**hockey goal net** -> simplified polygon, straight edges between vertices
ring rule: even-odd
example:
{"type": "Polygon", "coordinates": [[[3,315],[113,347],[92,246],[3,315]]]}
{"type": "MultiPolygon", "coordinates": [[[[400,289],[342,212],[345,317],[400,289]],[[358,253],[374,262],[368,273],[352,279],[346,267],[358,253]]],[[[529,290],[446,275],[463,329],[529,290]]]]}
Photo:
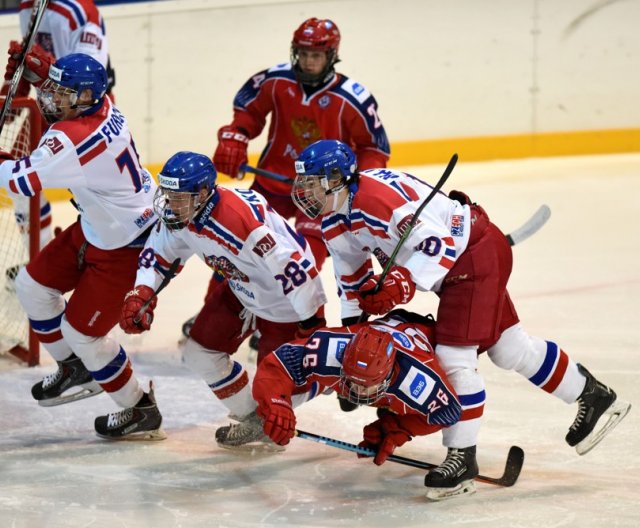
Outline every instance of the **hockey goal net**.
{"type": "MultiPolygon", "coordinates": [[[[15,291],[14,280],[19,267],[28,262],[31,256],[37,254],[39,242],[39,195],[30,199],[28,227],[20,229],[17,224],[13,201],[4,189],[0,187],[0,353],[11,353],[26,362],[31,366],[39,364],[39,348],[37,340],[29,329],[28,320],[18,301],[15,291]]],[[[12,100],[12,104],[0,134],[0,148],[11,153],[15,159],[29,154],[36,148],[42,132],[40,113],[34,100],[27,97],[17,97],[12,100]]],[[[0,107],[4,102],[4,98],[0,96],[0,107]]]]}

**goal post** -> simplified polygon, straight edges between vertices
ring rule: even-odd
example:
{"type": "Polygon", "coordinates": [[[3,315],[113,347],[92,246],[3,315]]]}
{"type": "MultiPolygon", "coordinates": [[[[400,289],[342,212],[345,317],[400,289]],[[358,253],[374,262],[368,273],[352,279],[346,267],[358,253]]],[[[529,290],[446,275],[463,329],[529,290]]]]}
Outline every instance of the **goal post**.
{"type": "MultiPolygon", "coordinates": [[[[15,292],[14,281],[17,271],[38,253],[40,237],[40,193],[29,199],[28,214],[16,213],[14,201],[7,191],[0,188],[0,353],[10,353],[32,366],[39,364],[39,343],[34,333],[30,331],[28,321],[15,292]]],[[[18,158],[28,155],[36,148],[42,134],[42,122],[37,103],[29,97],[15,97],[12,101],[0,138],[0,148],[11,153],[13,157],[18,158]]],[[[0,96],[0,104],[4,103],[4,98],[0,96]]],[[[26,207],[22,206],[21,211],[26,211],[26,207]]]]}

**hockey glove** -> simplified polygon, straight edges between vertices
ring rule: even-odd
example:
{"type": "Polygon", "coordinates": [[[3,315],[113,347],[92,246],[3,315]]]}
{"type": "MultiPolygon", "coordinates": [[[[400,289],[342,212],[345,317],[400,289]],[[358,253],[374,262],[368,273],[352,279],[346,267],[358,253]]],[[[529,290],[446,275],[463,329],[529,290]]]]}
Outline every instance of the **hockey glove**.
{"type": "MultiPolygon", "coordinates": [[[[401,420],[401,416],[392,413],[384,415],[379,419],[364,427],[363,432],[364,441],[360,442],[359,447],[363,447],[375,450],[377,453],[372,461],[377,465],[383,464],[394,451],[396,447],[401,446],[412,438],[409,432],[402,427],[401,420]]],[[[360,458],[367,455],[358,455],[360,458]]]]}
{"type": "Polygon", "coordinates": [[[295,435],[296,418],[290,402],[288,398],[280,397],[272,397],[259,403],[257,414],[264,419],[263,428],[266,435],[274,442],[279,445],[287,445],[292,437],[295,435]]]}
{"type": "Polygon", "coordinates": [[[136,287],[126,294],[119,324],[123,331],[128,334],[138,334],[143,332],[149,330],[153,319],[153,311],[157,303],[157,297],[154,298],[141,316],[139,314],[140,310],[146,302],[154,296],[154,290],[144,284],[136,287]]]}
{"type": "MultiPolygon", "coordinates": [[[[40,45],[34,44],[25,58],[25,68],[23,72],[23,78],[38,88],[47,79],[50,65],[55,61],[53,55],[44,50],[40,45]]],[[[18,60],[23,49],[21,44],[16,41],[11,41],[8,52],[10,56],[7,65],[5,73],[5,80],[11,80],[18,66],[18,60]]]]}
{"type": "Polygon", "coordinates": [[[240,166],[247,163],[247,152],[249,139],[244,131],[231,126],[223,126],[218,132],[218,145],[213,157],[213,162],[217,170],[234,178],[241,179],[244,177],[244,173],[240,171],[240,166]]]}
{"type": "Polygon", "coordinates": [[[379,280],[380,275],[375,275],[369,278],[357,292],[359,304],[360,308],[366,313],[371,314],[383,314],[389,312],[398,304],[408,303],[414,296],[416,287],[411,277],[409,270],[400,266],[393,266],[377,292],[373,293],[379,280]]]}
{"type": "Polygon", "coordinates": [[[326,326],[326,319],[323,317],[319,317],[315,315],[310,318],[299,322],[295,335],[295,340],[306,340],[317,330],[321,328],[326,326]]]}

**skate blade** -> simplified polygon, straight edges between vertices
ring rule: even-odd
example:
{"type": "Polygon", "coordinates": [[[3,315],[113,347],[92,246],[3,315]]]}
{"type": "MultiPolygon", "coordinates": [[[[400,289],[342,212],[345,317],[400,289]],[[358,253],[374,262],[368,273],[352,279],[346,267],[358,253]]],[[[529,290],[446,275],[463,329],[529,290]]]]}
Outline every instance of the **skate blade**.
{"type": "Polygon", "coordinates": [[[257,441],[239,445],[232,445],[216,442],[218,446],[224,449],[240,453],[247,453],[251,454],[264,453],[277,453],[285,451],[286,447],[285,446],[281,446],[269,440],[265,440],[263,441],[257,441]]]}
{"type": "Polygon", "coordinates": [[[161,441],[166,439],[167,435],[162,428],[157,429],[149,431],[141,431],[132,433],[127,435],[116,437],[109,436],[100,434],[96,432],[96,435],[101,438],[112,441],[161,441]]]}
{"type": "Polygon", "coordinates": [[[471,479],[464,481],[452,488],[440,488],[428,487],[426,495],[427,499],[434,502],[446,500],[465,495],[470,495],[476,493],[476,488],[474,480],[471,479]]]}
{"type": "Polygon", "coordinates": [[[600,429],[592,431],[586,438],[574,447],[579,455],[583,455],[589,452],[607,436],[629,412],[631,407],[630,403],[617,398],[603,414],[601,418],[608,418],[606,422],[600,429]]]}
{"type": "Polygon", "coordinates": [[[82,385],[76,387],[81,389],[80,390],[71,394],[66,393],[57,397],[37,401],[39,405],[45,407],[49,407],[56,406],[88,398],[102,393],[104,390],[96,381],[82,385]]]}

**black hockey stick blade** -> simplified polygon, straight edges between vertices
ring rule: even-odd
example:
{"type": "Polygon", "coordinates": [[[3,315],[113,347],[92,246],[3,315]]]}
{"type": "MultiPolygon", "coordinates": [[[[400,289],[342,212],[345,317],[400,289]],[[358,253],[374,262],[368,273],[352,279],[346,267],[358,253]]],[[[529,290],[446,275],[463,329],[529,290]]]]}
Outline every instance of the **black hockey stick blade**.
{"type": "Polygon", "coordinates": [[[539,207],[537,211],[522,226],[505,236],[511,246],[515,246],[528,238],[534,234],[540,229],[541,229],[551,216],[551,210],[546,204],[539,207]]]}
{"type": "Polygon", "coordinates": [[[262,169],[254,167],[247,165],[242,165],[240,169],[242,174],[246,173],[250,173],[258,175],[277,181],[290,184],[293,184],[293,180],[283,175],[262,169]]]}
{"type": "Polygon", "coordinates": [[[507,456],[504,473],[501,477],[495,478],[479,475],[476,478],[478,481],[503,487],[511,487],[517,482],[524,463],[524,451],[518,446],[511,446],[507,456]]]}
{"type": "MultiPolygon", "coordinates": [[[[509,487],[514,485],[518,478],[522,468],[524,460],[524,452],[519,446],[512,446],[509,451],[503,475],[499,477],[490,477],[483,475],[478,475],[474,480],[503,487],[509,487]]],[[[362,447],[342,441],[304,431],[297,429],[296,434],[298,437],[341,449],[368,456],[375,456],[376,452],[374,450],[362,447]]],[[[391,454],[387,460],[401,464],[422,469],[432,469],[438,466],[435,464],[391,454]]]]}

